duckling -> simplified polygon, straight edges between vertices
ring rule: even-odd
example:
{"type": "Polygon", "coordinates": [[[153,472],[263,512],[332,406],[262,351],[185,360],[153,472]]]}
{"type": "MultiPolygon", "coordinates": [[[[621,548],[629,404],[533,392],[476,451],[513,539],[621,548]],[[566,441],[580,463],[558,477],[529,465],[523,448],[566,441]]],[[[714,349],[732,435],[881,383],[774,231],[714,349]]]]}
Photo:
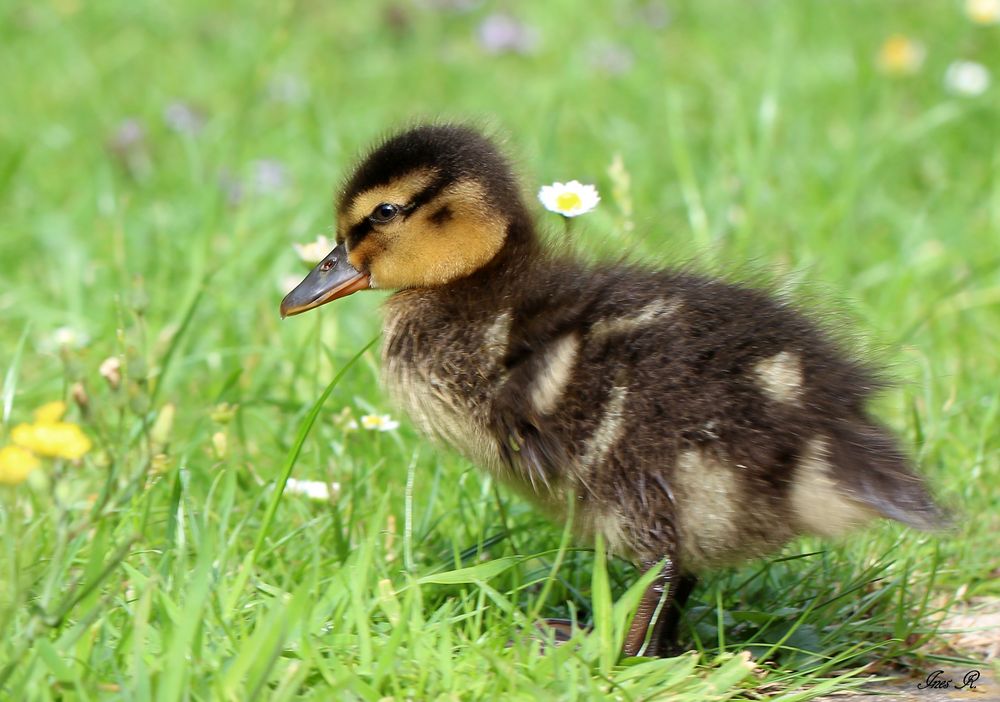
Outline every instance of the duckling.
{"type": "Polygon", "coordinates": [[[638,608],[624,642],[623,655],[665,656],[675,644],[678,616],[700,573],[769,554],[802,534],[834,537],[881,516],[927,531],[946,521],[894,437],[867,412],[866,403],[883,385],[874,369],[846,355],[816,323],[767,292],[686,271],[656,269],[628,263],[585,264],[545,246],[538,234],[510,164],[491,140],[466,125],[420,125],[388,138],[366,156],[346,182],[337,201],[337,245],[280,304],[282,317],[295,315],[364,289],[395,290],[384,306],[382,370],[385,387],[423,433],[457,450],[557,519],[570,518],[581,539],[601,533],[610,551],[632,561],[642,570],[659,569],[638,608]]]}

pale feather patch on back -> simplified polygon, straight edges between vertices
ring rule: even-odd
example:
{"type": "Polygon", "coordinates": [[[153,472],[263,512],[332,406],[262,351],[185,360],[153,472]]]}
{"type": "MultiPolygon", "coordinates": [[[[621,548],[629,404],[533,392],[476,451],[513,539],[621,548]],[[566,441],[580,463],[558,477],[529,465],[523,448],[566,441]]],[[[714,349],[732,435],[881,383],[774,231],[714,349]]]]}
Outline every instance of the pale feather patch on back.
{"type": "Polygon", "coordinates": [[[576,333],[570,333],[558,339],[547,352],[544,358],[544,363],[532,385],[531,399],[534,407],[540,414],[552,414],[570,381],[581,341],[576,333]]]}
{"type": "Polygon", "coordinates": [[[512,320],[511,311],[504,311],[498,315],[486,328],[483,335],[483,349],[493,361],[498,362],[503,358],[507,348],[512,320]]]}
{"type": "Polygon", "coordinates": [[[628,333],[673,316],[681,309],[681,303],[677,300],[669,300],[657,299],[644,306],[635,314],[622,317],[607,318],[596,321],[592,326],[590,332],[590,338],[595,341],[602,341],[611,336],[628,333]]]}
{"type": "Polygon", "coordinates": [[[837,536],[859,526],[877,516],[869,507],[852,498],[842,485],[836,482],[832,475],[833,467],[829,462],[826,440],[822,438],[815,438],[809,441],[799,463],[790,494],[790,500],[795,517],[803,529],[820,536],[837,536]]]}
{"type": "Polygon", "coordinates": [[[740,487],[732,470],[711,453],[700,450],[685,450],[678,455],[674,473],[674,488],[677,493],[677,529],[680,543],[683,549],[682,561],[686,566],[697,568],[706,565],[716,565],[712,562],[714,554],[722,554],[731,550],[731,544],[737,542],[737,494],[740,487]]]}
{"type": "Polygon", "coordinates": [[[801,397],[803,382],[803,376],[800,358],[795,354],[787,351],[783,351],[756,363],[754,369],[760,388],[767,396],[774,400],[785,403],[797,403],[801,397]]]}
{"type": "Polygon", "coordinates": [[[620,438],[624,428],[624,408],[628,390],[622,386],[614,386],[611,390],[600,424],[586,442],[584,451],[580,460],[580,464],[585,474],[588,470],[603,463],[608,454],[620,438]]]}

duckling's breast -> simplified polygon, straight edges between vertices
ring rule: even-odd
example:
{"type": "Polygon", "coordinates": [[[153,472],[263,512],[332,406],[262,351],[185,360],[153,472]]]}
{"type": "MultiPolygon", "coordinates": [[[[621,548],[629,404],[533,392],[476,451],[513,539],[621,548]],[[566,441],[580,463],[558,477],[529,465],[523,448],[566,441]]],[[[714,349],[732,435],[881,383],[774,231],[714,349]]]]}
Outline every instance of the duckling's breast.
{"type": "Polygon", "coordinates": [[[489,429],[487,410],[495,389],[503,382],[502,355],[511,319],[509,314],[492,315],[489,319],[473,313],[457,319],[416,293],[396,295],[386,306],[382,358],[382,379],[393,400],[412,420],[420,431],[439,442],[454,447],[471,460],[490,470],[497,470],[501,463],[496,442],[489,429]]]}

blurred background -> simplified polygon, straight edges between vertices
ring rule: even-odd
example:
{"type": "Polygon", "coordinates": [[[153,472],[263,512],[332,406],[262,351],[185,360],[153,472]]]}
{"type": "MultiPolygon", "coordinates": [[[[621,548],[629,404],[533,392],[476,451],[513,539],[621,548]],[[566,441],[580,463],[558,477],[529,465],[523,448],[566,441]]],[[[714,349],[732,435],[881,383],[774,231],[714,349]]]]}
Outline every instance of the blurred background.
{"type": "MultiPolygon", "coordinates": [[[[293,466],[293,478],[325,482],[319,503],[289,492],[268,518],[266,504],[307,410],[339,370],[378,333],[380,293],[357,295],[307,318],[279,321],[277,303],[308,267],[293,247],[332,233],[333,192],[357,156],[383,135],[420,120],[470,120],[505,141],[544,230],[562,239],[563,223],[533,199],[541,184],[576,179],[598,186],[602,205],[573,225],[574,244],[584,256],[626,256],[766,279],[832,322],[899,380],[879,409],[911,446],[938,493],[960,508],[960,534],[939,540],[886,527],[824,553],[822,563],[769,565],[769,575],[734,593],[753,569],[718,577],[699,598],[698,646],[716,653],[796,633],[816,676],[838,668],[815,662],[864,641],[882,649],[836,665],[959,654],[932,640],[921,615],[996,598],[1000,394],[1000,1],[962,0],[491,2],[468,0],[201,2],[43,0],[3,4],[0,16],[0,373],[4,373],[0,446],[15,446],[14,427],[46,424],[33,410],[53,400],[68,404],[61,421],[88,437],[72,457],[40,447],[0,460],[4,542],[0,596],[0,683],[47,698],[69,689],[121,692],[134,680],[148,680],[135,696],[231,695],[275,690],[432,695],[481,683],[483,661],[459,670],[467,643],[490,628],[480,589],[470,586],[379,609],[414,574],[535,552],[492,585],[518,607],[534,607],[532,580],[548,572],[562,533],[457,457],[428,446],[377,389],[377,351],[369,351],[345,373],[293,466]],[[870,597],[868,614],[811,611],[806,600],[861,590],[870,597]],[[795,594],[782,630],[736,613],[769,611],[778,593],[795,594]],[[382,651],[417,667],[379,678],[371,666],[382,651]],[[409,639],[392,639],[400,614],[411,611],[409,639]],[[436,617],[454,627],[443,633],[427,624],[436,617]],[[182,623],[205,621],[197,636],[182,623]]],[[[572,551],[542,612],[590,614],[592,555],[572,551]]],[[[589,689],[604,677],[584,660],[581,676],[550,693],[589,689]]],[[[525,663],[527,672],[504,674],[511,693],[525,691],[542,663],[525,663]]],[[[757,680],[795,690],[819,679],[766,675],[757,680]]],[[[627,567],[612,564],[614,592],[630,583],[627,567]]],[[[494,655],[502,657],[508,631],[493,638],[494,655]]],[[[740,678],[741,694],[759,684],[740,678]]]]}

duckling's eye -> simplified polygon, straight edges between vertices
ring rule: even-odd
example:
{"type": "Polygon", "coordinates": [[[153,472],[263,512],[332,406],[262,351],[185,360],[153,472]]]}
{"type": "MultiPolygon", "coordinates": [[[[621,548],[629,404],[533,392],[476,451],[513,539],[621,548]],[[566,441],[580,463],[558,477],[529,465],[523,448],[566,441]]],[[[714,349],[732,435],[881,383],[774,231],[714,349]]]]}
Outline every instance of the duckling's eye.
{"type": "Polygon", "coordinates": [[[381,203],[375,207],[369,218],[373,223],[383,224],[392,220],[399,213],[400,209],[398,206],[390,203],[381,203]]]}

